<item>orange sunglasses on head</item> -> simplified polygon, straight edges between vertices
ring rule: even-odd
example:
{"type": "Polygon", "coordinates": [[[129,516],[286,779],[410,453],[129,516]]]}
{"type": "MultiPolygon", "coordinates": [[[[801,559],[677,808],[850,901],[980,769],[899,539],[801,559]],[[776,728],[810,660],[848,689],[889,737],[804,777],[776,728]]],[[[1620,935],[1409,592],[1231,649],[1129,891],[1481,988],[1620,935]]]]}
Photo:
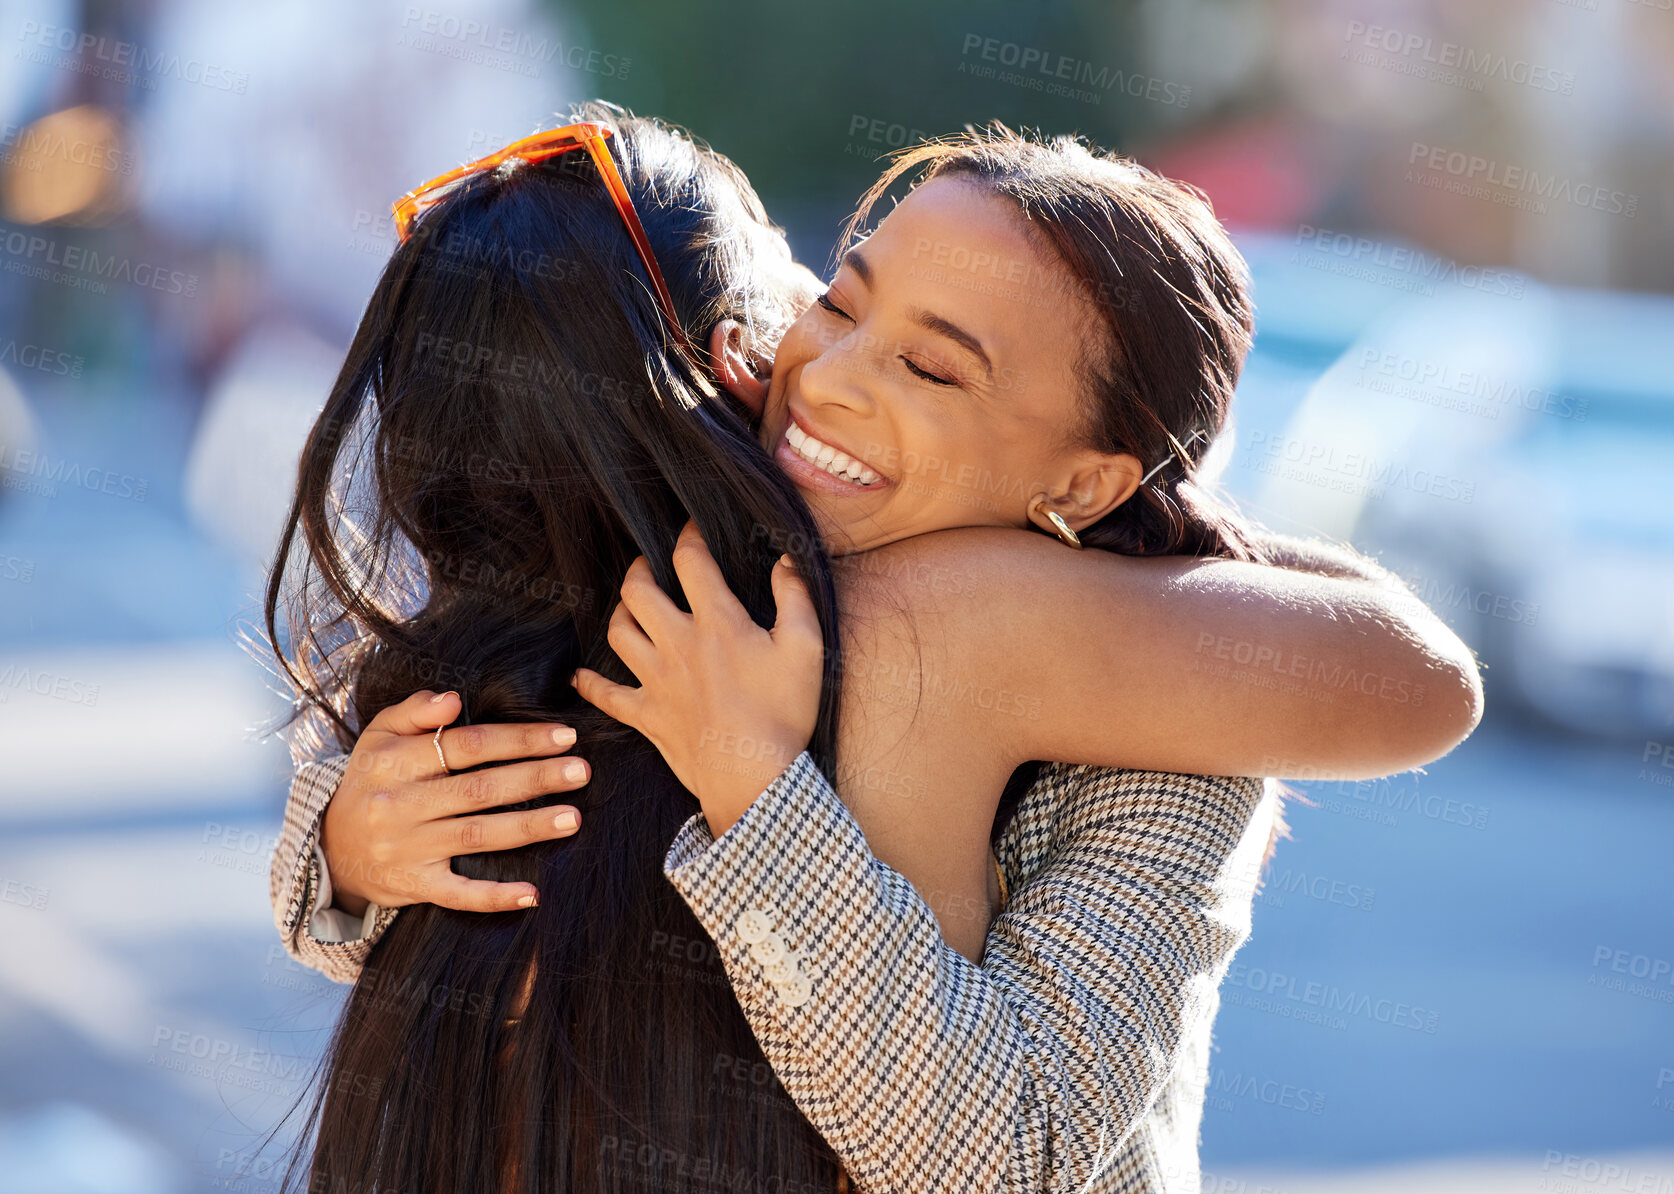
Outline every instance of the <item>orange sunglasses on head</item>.
{"type": "Polygon", "coordinates": [[[492,169],[515,157],[532,164],[579,149],[585,149],[592,159],[649,274],[659,306],[680,348],[689,350],[690,344],[674,311],[672,300],[628,191],[604,140],[612,134],[609,126],[595,122],[582,122],[535,134],[519,140],[494,153],[443,174],[405,194],[392,208],[399,240],[407,241],[414,218],[445,197],[448,191],[467,178],[492,169]]]}

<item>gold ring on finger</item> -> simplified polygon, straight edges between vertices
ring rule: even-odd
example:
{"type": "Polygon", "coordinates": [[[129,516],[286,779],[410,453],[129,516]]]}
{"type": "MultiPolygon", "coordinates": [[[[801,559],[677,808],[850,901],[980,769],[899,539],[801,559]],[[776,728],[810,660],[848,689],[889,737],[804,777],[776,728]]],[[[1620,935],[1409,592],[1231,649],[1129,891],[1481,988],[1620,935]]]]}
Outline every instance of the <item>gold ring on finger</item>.
{"type": "Polygon", "coordinates": [[[444,775],[451,775],[451,771],[446,761],[440,739],[444,727],[438,727],[433,737],[433,744],[444,775]]]}

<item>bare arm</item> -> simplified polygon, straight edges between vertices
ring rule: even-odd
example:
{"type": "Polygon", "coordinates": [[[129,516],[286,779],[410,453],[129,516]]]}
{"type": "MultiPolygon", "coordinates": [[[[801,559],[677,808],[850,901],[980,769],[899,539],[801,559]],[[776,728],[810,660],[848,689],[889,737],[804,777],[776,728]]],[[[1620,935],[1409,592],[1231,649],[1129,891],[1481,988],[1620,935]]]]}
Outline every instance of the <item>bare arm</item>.
{"type": "Polygon", "coordinates": [[[1187,557],[1132,558],[1096,551],[1077,552],[1041,535],[1003,529],[963,528],[905,540],[845,561],[846,588],[875,613],[908,608],[907,632],[916,642],[923,707],[951,711],[1008,763],[1048,758],[1181,773],[1347,779],[1375,777],[1420,766],[1452,750],[1480,720],[1483,696],[1470,649],[1396,579],[1348,552],[1298,540],[1275,540],[1281,558],[1319,568],[1320,572],[1187,557]]]}

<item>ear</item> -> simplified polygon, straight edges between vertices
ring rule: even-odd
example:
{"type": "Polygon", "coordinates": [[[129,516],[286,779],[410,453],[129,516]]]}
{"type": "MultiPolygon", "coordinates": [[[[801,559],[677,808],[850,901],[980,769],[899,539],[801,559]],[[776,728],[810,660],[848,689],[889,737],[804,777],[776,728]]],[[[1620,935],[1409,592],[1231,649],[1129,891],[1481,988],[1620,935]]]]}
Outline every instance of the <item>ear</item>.
{"type": "Polygon", "coordinates": [[[737,320],[725,319],[717,323],[711,332],[709,346],[718,384],[738,399],[758,418],[763,412],[769,386],[766,370],[759,377],[744,347],[744,328],[737,320]]]}
{"type": "Polygon", "coordinates": [[[1133,455],[1081,451],[1067,460],[1061,474],[1054,479],[1050,489],[1043,487],[1031,495],[1027,515],[1030,521],[1050,533],[1056,531],[1046,514],[1048,510],[1056,512],[1076,532],[1099,521],[1132,497],[1139,487],[1143,474],[1140,461],[1133,455]]]}

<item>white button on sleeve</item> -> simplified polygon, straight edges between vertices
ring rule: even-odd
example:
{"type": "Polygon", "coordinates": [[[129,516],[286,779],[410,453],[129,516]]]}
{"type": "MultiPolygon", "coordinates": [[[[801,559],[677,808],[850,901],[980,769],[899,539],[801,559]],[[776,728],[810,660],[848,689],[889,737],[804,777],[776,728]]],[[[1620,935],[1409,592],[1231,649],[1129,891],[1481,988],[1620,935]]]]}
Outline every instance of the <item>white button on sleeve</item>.
{"type": "Polygon", "coordinates": [[[766,912],[760,909],[750,909],[739,918],[736,928],[740,938],[747,944],[754,945],[766,938],[771,930],[773,922],[766,912]]]}
{"type": "Polygon", "coordinates": [[[812,984],[807,975],[799,972],[789,981],[777,986],[776,989],[782,1001],[792,1007],[799,1007],[808,1001],[812,992],[812,984]]]}
{"type": "Polygon", "coordinates": [[[776,932],[770,932],[762,939],[751,946],[751,955],[754,960],[763,965],[771,964],[784,958],[790,952],[782,936],[776,932]]]}

